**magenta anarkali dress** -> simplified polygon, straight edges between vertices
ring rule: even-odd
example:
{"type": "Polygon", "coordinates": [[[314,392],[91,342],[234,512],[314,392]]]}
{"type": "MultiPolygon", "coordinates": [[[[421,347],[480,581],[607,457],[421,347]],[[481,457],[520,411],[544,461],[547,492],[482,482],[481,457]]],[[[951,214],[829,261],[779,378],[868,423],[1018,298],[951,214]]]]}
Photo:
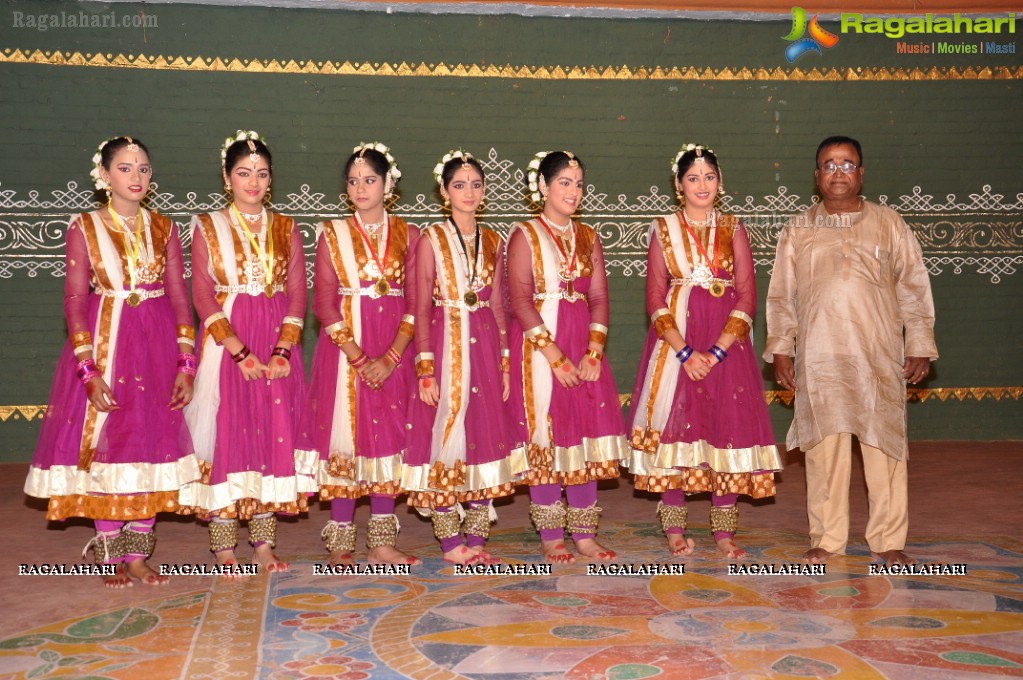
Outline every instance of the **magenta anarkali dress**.
{"type": "MultiPolygon", "coordinates": [[[[513,494],[518,481],[527,469],[526,449],[517,437],[503,395],[502,352],[507,346],[507,312],[504,294],[504,247],[499,233],[481,228],[479,253],[468,259],[449,221],[428,227],[418,243],[413,297],[416,301],[416,333],[417,367],[432,375],[439,389],[438,406],[429,406],[420,399],[416,381],[411,385],[409,449],[405,461],[404,485],[410,492],[409,504],[422,508],[448,507],[458,502],[479,501],[513,494]],[[466,304],[466,293],[475,294],[476,304],[466,304]]],[[[471,255],[472,236],[462,239],[471,255]]]]}
{"type": "Polygon", "coordinates": [[[629,455],[618,392],[605,355],[598,380],[570,388],[563,387],[554,377],[549,364],[538,348],[549,336],[576,366],[584,362],[591,334],[606,341],[609,307],[605,269],[600,241],[592,227],[576,222],[577,245],[572,288],[558,273],[564,266],[559,259],[561,251],[549,231],[536,219],[514,225],[509,238],[508,288],[513,319],[508,336],[511,353],[511,395],[508,406],[517,427],[516,436],[529,443],[529,484],[581,484],[597,479],[618,477],[618,463],[629,455]]]}
{"type": "Polygon", "coordinates": [[[136,307],[127,303],[131,288],[126,247],[133,250],[134,231],[129,235],[103,221],[105,210],[71,216],[67,234],[65,308],[69,339],[59,359],[46,414],[25,488],[27,495],[50,499],[47,519],[60,520],[71,517],[124,521],[148,519],[160,512],[177,510],[179,487],[199,477],[199,467],[182,413],[168,408],[177,371],[178,337],[190,339],[195,335],[184,275],[182,249],[176,228],[170,220],[152,211],[144,211],[136,281],[142,300],[136,307]],[[94,359],[119,408],[106,414],[94,410],[77,376],[75,350],[92,346],[94,359]]]}
{"type": "Polygon", "coordinates": [[[313,490],[311,475],[297,473],[298,468],[311,468],[312,453],[297,447],[297,422],[306,387],[301,348],[296,344],[292,353],[290,374],[285,378],[247,380],[220,343],[230,335],[235,335],[264,363],[269,363],[272,351],[279,341],[299,343],[308,296],[301,233],[291,218],[268,212],[273,249],[272,296],[266,296],[265,266],[236,217],[219,212],[196,216],[192,226],[193,249],[192,276],[195,308],[205,328],[193,402],[185,410],[203,468],[203,479],[182,489],[181,504],[199,516],[246,519],[265,512],[295,513],[306,509],[308,492],[313,490]]]}
{"type": "Polygon", "coordinates": [[[411,338],[414,320],[406,290],[419,231],[400,218],[389,215],[379,253],[369,251],[353,217],[322,223],[318,229],[314,290],[314,310],[323,328],[314,355],[311,382],[301,427],[303,442],[317,453],[315,473],[321,499],[356,498],[372,493],[392,495],[401,492],[402,465],[407,444],[407,396],[414,379],[413,352],[407,347],[400,363],[376,391],[361,381],[340,347],[351,339],[370,357],[384,356],[400,332],[411,338]],[[376,291],[381,276],[388,281],[386,295],[376,291]],[[380,272],[375,258],[380,256],[384,271],[380,272]]]}
{"type": "Polygon", "coordinates": [[[647,310],[653,321],[645,345],[632,398],[628,422],[633,452],[630,465],[639,489],[661,492],[679,488],[691,493],[711,491],[718,495],[737,493],[757,498],[774,495],[773,471],[782,468],[768,414],[758,360],[748,333],[757,307],[753,262],[748,237],[741,223],[728,214],[719,217],[715,226],[692,228],[703,250],[689,237],[684,223],[677,214],[655,220],[651,228],[648,258],[647,310]],[[692,349],[703,352],[714,345],[724,330],[737,336],[724,359],[701,381],[690,380],[669,344],[663,338],[665,330],[675,327],[692,349]],[[693,280],[694,269],[717,250],[717,278],[724,282],[724,293],[719,298],[693,280]]]}

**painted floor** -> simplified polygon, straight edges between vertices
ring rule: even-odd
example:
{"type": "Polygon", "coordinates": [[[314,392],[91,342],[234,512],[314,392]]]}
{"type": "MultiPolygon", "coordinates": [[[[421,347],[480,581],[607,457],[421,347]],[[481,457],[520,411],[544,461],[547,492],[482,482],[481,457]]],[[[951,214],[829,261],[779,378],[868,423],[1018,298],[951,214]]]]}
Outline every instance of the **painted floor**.
{"type": "MultiPolygon", "coordinates": [[[[985,488],[959,492],[955,509],[937,487],[924,497],[911,486],[912,524],[909,552],[924,564],[944,566],[936,574],[874,575],[863,541],[852,541],[848,555],[830,560],[823,575],[750,573],[768,565],[796,570],[807,539],[799,527],[799,508],[788,501],[743,508],[741,542],[750,554],[731,565],[714,554],[703,507],[693,502],[691,535],[699,544],[696,557],[670,560],[652,516],[654,502],[621,484],[601,492],[601,504],[610,507],[600,528],[603,539],[623,556],[614,565],[650,571],[684,568],[684,574],[631,575],[592,573],[598,563],[581,562],[538,574],[536,534],[526,527],[523,497],[506,505],[488,547],[511,567],[533,566],[534,574],[458,574],[441,560],[427,523],[401,512],[403,546],[426,560],[409,575],[328,575],[313,573],[322,560],[315,538],[327,512],[282,527],[282,556],[292,560],[291,572],[244,579],[178,575],[168,587],[105,592],[91,576],[25,576],[6,579],[1,589],[3,618],[0,622],[0,678],[347,678],[593,679],[598,678],[918,678],[930,680],[1023,677],[1023,544],[1018,501],[996,496],[994,507],[985,488]],[[1003,529],[981,536],[973,524],[1003,529]]],[[[78,563],[77,553],[92,532],[86,524],[46,525],[34,504],[13,501],[9,492],[25,466],[0,465],[0,507],[18,528],[10,549],[0,554],[1,573],[15,573],[34,539],[42,546],[34,563],[78,563]]],[[[202,529],[184,521],[161,521],[155,563],[210,563],[202,529]]],[[[784,473],[791,496],[799,498],[798,469],[784,473]]]]}

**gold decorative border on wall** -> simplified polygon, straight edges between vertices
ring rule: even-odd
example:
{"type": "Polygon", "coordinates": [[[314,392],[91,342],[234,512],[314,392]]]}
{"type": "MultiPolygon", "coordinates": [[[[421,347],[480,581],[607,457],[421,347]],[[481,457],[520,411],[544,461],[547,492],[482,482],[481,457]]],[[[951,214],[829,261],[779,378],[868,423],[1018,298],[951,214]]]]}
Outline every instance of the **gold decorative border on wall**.
{"type": "MultiPolygon", "coordinates": [[[[924,402],[931,400],[946,401],[950,399],[957,401],[964,401],[971,399],[978,401],[989,400],[999,401],[1012,399],[1019,401],[1023,395],[1023,387],[950,387],[946,388],[907,388],[907,402],[911,403],[924,402]]],[[[793,402],[794,392],[787,390],[765,390],[765,398],[768,404],[778,403],[788,406],[793,402]]],[[[628,405],[631,401],[631,393],[619,394],[620,401],[623,406],[628,405]]]]}
{"type": "Polygon", "coordinates": [[[0,63],[23,63],[49,65],[210,72],[283,73],[326,75],[360,75],[384,77],[429,77],[496,78],[535,80],[573,80],[752,81],[935,81],[958,80],[1023,80],[1023,66],[985,66],[903,68],[899,67],[769,68],[728,67],[722,68],[688,66],[664,68],[660,67],[534,66],[455,64],[416,62],[387,63],[354,61],[253,59],[126,54],[72,52],[31,49],[5,48],[0,54],[0,63]]]}

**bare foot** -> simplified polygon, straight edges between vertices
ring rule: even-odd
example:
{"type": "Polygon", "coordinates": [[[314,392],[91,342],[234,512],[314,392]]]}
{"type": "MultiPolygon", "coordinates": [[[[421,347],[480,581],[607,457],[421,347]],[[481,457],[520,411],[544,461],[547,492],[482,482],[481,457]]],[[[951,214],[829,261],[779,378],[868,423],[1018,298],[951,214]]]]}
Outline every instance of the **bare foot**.
{"type": "Polygon", "coordinates": [[[683,534],[667,534],[669,549],[674,557],[683,556],[688,556],[693,554],[695,550],[695,543],[693,539],[687,537],[683,534]]]}
{"type": "Polygon", "coordinates": [[[239,578],[248,575],[241,569],[233,550],[228,549],[216,552],[215,554],[217,566],[228,568],[221,575],[228,578],[239,578]]]}
{"type": "Polygon", "coordinates": [[[550,541],[541,540],[542,552],[544,559],[548,562],[558,564],[570,564],[575,562],[575,557],[566,547],[563,539],[555,539],[550,541]]]}
{"type": "Polygon", "coordinates": [[[355,562],[354,558],[351,553],[341,550],[329,552],[329,563],[331,567],[344,566],[352,566],[355,562]]]}
{"type": "Polygon", "coordinates": [[[443,554],[444,562],[462,565],[471,565],[483,563],[479,553],[474,551],[464,545],[460,545],[455,548],[443,554]]]}
{"type": "Polygon", "coordinates": [[[814,548],[805,552],[802,557],[802,561],[807,564],[825,564],[829,558],[834,554],[822,548],[814,548]]]}
{"type": "Polygon", "coordinates": [[[502,558],[494,556],[487,551],[481,546],[475,546],[467,548],[479,556],[481,561],[478,563],[489,565],[496,565],[502,563],[502,558]]]}
{"type": "Polygon", "coordinates": [[[121,589],[131,587],[135,584],[125,571],[123,563],[116,563],[114,574],[103,576],[103,583],[106,588],[115,589],[121,589]]]}
{"type": "Polygon", "coordinates": [[[886,567],[899,566],[909,566],[917,563],[917,560],[909,556],[903,550],[890,550],[879,553],[871,552],[871,556],[876,559],[883,561],[886,567]]]}
{"type": "Polygon", "coordinates": [[[592,559],[604,561],[614,560],[617,556],[616,552],[605,547],[598,543],[594,538],[581,539],[574,540],[576,548],[582,556],[592,559]]]}
{"type": "Polygon", "coordinates": [[[264,567],[268,573],[289,571],[289,563],[280,560],[274,553],[269,543],[262,543],[254,548],[253,557],[253,562],[264,567]]]}
{"type": "Polygon", "coordinates": [[[403,552],[392,546],[381,546],[379,547],[370,549],[368,555],[368,560],[370,564],[380,564],[403,565],[417,566],[422,563],[420,559],[416,557],[403,552]]]}
{"type": "Polygon", "coordinates": [[[171,581],[169,577],[160,574],[151,568],[143,558],[139,558],[125,563],[125,572],[131,577],[138,580],[145,585],[165,585],[171,581]]]}
{"type": "Polygon", "coordinates": [[[722,556],[727,559],[740,559],[746,556],[746,550],[738,546],[730,536],[717,541],[717,547],[722,556]]]}

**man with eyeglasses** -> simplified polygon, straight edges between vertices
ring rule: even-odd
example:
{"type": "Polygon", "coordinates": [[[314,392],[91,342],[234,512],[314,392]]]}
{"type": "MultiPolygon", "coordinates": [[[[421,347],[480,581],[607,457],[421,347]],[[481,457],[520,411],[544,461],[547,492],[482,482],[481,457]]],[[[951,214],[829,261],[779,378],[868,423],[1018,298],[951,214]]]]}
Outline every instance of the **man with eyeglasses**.
{"type": "Polygon", "coordinates": [[[908,530],[906,396],[906,381],[916,384],[930,373],[930,362],[938,357],[934,337],[934,310],[929,280],[919,244],[909,227],[896,212],[860,197],[864,171],[861,144],[850,137],[837,136],[824,139],[817,149],[815,179],[822,200],[788,222],[780,234],[766,306],[768,336],[763,358],[773,363],[776,382],[795,393],[795,415],[786,440],[788,450],[799,448],[805,452],[810,548],[802,558],[809,563],[825,563],[830,556],[845,553],[848,537],[852,437],[859,440],[868,492],[869,514],[864,535],[873,557],[889,566],[916,563],[904,551],[908,530]]]}

